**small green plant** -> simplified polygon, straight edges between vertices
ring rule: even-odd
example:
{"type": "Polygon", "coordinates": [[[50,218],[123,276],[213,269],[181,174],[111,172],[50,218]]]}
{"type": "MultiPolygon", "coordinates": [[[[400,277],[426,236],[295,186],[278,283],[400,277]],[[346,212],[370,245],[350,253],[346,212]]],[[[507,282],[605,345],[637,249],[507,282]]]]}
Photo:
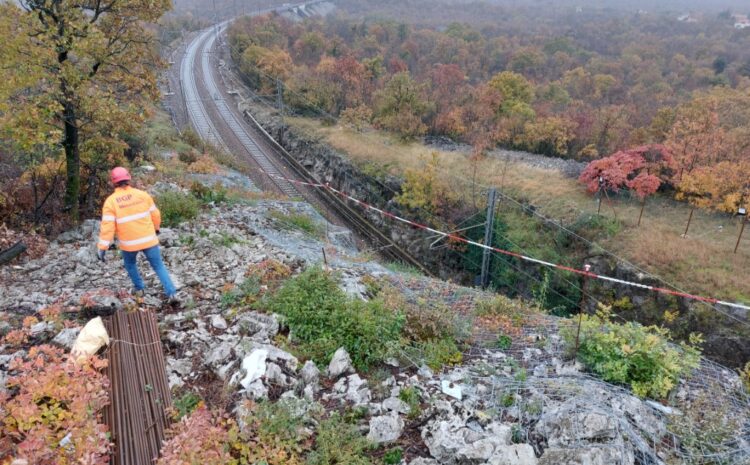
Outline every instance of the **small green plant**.
{"type": "Polygon", "coordinates": [[[516,400],[516,398],[515,393],[511,392],[506,392],[501,396],[500,401],[500,403],[502,406],[507,408],[513,406],[516,400]]]}
{"type": "Polygon", "coordinates": [[[509,336],[504,334],[500,334],[497,339],[497,347],[502,350],[507,350],[511,348],[512,342],[512,338],[509,336]]]}
{"type": "MultiPolygon", "coordinates": [[[[610,321],[610,307],[601,306],[599,311],[595,316],[583,315],[579,340],[578,358],[587,367],[600,376],[606,381],[629,386],[635,394],[641,397],[666,398],[682,376],[686,375],[698,366],[700,361],[699,336],[691,335],[689,343],[672,344],[668,329],[652,326],[646,327],[634,322],[619,324],[610,321]]],[[[571,351],[575,344],[576,334],[575,325],[560,331],[571,351]]]]}
{"type": "Polygon", "coordinates": [[[438,370],[445,366],[452,366],[460,364],[463,360],[463,354],[459,349],[455,341],[449,337],[445,337],[438,339],[431,339],[414,343],[416,347],[421,354],[421,356],[427,366],[434,370],[438,370]]]}
{"type": "Polygon", "coordinates": [[[195,243],[195,239],[193,235],[189,234],[182,234],[179,236],[179,240],[180,244],[186,247],[193,248],[193,247],[195,243]]]}
{"type": "Polygon", "coordinates": [[[411,386],[402,389],[399,393],[399,399],[406,403],[409,407],[409,411],[407,415],[409,419],[415,419],[419,417],[422,413],[421,400],[419,392],[415,387],[411,386]]]}
{"type": "Polygon", "coordinates": [[[278,211],[274,211],[269,215],[281,229],[290,230],[299,230],[315,237],[321,237],[324,232],[319,224],[311,217],[305,214],[299,213],[283,213],[278,211]]]}
{"type": "Polygon", "coordinates": [[[156,202],[162,215],[162,224],[167,227],[177,226],[182,222],[196,218],[200,210],[200,202],[192,195],[173,191],[169,191],[161,194],[157,197],[156,202]]]}
{"type": "Polygon", "coordinates": [[[527,372],[525,368],[521,368],[520,370],[515,373],[514,379],[519,382],[524,382],[527,380],[528,376],[527,372]]]}
{"type": "Polygon", "coordinates": [[[258,277],[254,276],[250,276],[243,281],[240,285],[231,287],[224,291],[221,298],[221,304],[222,308],[228,308],[243,305],[248,305],[254,302],[261,291],[261,286],[258,277]]]}
{"type": "Polygon", "coordinates": [[[384,465],[396,465],[400,464],[403,458],[403,450],[400,448],[389,449],[383,456],[383,461],[384,465]]]}
{"type": "Polygon", "coordinates": [[[525,431],[521,425],[517,424],[513,424],[511,428],[511,442],[514,444],[519,444],[527,442],[527,435],[525,431]]]}
{"type": "Polygon", "coordinates": [[[524,413],[534,417],[540,415],[543,409],[541,401],[537,400],[532,401],[524,404],[523,409],[524,413]]]}
{"type": "Polygon", "coordinates": [[[347,408],[343,415],[343,419],[345,423],[351,424],[355,424],[359,421],[367,417],[368,411],[366,407],[360,406],[351,408],[347,408]]]}
{"type": "Polygon", "coordinates": [[[366,452],[372,446],[355,425],[349,424],[342,420],[338,413],[334,413],[331,417],[321,422],[317,432],[315,448],[308,456],[306,465],[328,465],[332,464],[363,465],[373,465],[366,452]]]}
{"type": "Polygon", "coordinates": [[[193,412],[201,403],[201,398],[193,392],[186,392],[185,394],[178,398],[174,400],[175,416],[177,420],[178,420],[193,412]]]}
{"type": "Polygon", "coordinates": [[[236,235],[221,231],[218,235],[211,238],[211,242],[218,246],[226,247],[230,247],[235,244],[242,242],[236,237],[236,235]]]}

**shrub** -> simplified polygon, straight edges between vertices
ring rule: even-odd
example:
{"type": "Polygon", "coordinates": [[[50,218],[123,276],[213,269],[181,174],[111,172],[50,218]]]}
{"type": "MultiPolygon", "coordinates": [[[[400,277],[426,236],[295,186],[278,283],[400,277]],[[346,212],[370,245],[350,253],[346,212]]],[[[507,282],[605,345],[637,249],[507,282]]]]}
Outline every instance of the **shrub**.
{"type": "Polygon", "coordinates": [[[502,350],[507,350],[511,348],[512,344],[512,339],[511,337],[504,334],[500,334],[498,337],[497,342],[497,347],[502,350]]]}
{"type": "Polygon", "coordinates": [[[354,365],[359,369],[365,369],[375,363],[388,357],[394,345],[399,343],[404,323],[404,317],[400,312],[389,309],[378,299],[368,302],[348,298],[331,275],[319,268],[311,268],[300,275],[288,281],[271,297],[265,301],[267,309],[284,316],[291,333],[291,337],[300,347],[301,352],[311,357],[319,364],[327,364],[334,351],[343,345],[350,354],[354,365]]]}
{"type": "Polygon", "coordinates": [[[212,157],[206,154],[204,154],[195,161],[188,166],[188,170],[193,173],[204,174],[216,174],[219,170],[218,166],[212,157]]]}
{"type": "Polygon", "coordinates": [[[334,413],[330,418],[321,422],[319,427],[314,450],[308,455],[307,465],[325,465],[336,464],[359,465],[371,465],[372,461],[364,454],[371,445],[355,425],[345,423],[341,418],[338,413],[334,413]]]}
{"type": "MultiPolygon", "coordinates": [[[[579,343],[578,357],[582,363],[606,381],[629,386],[635,394],[641,397],[666,398],[681,377],[687,374],[699,365],[701,351],[694,345],[700,342],[699,336],[691,335],[691,343],[682,343],[678,346],[671,343],[668,329],[652,326],[646,327],[634,322],[619,324],[610,321],[609,307],[602,307],[595,316],[583,315],[579,343]]],[[[576,329],[574,325],[562,331],[567,344],[571,348],[575,345],[576,329]]]]}
{"type": "Polygon", "coordinates": [[[463,359],[463,354],[459,349],[455,341],[451,338],[432,339],[416,343],[417,348],[421,351],[424,362],[429,367],[434,370],[438,370],[444,366],[453,366],[461,363],[463,359]]]}
{"type": "Polygon", "coordinates": [[[261,285],[257,277],[252,276],[245,279],[240,285],[231,287],[222,294],[221,303],[221,307],[226,308],[241,305],[249,305],[256,301],[261,292],[261,285]]]}
{"type": "Polygon", "coordinates": [[[405,306],[406,319],[406,334],[412,339],[418,341],[423,341],[435,339],[441,339],[464,333],[461,329],[461,321],[455,312],[448,307],[440,304],[432,305],[423,301],[419,301],[415,304],[410,304],[405,306]]]}
{"type": "Polygon", "coordinates": [[[18,373],[7,381],[7,388],[16,394],[0,393],[0,436],[10,440],[9,457],[3,457],[4,451],[0,450],[0,460],[13,457],[25,459],[30,463],[43,465],[83,463],[104,464],[109,462],[109,453],[112,446],[106,427],[101,421],[99,413],[109,402],[107,392],[108,380],[100,371],[107,362],[94,356],[80,365],[70,361],[62,350],[46,345],[31,348],[26,359],[16,358],[9,369],[18,373]]]}
{"type": "Polygon", "coordinates": [[[301,401],[286,399],[275,403],[265,402],[257,404],[248,401],[247,407],[248,415],[242,419],[245,426],[241,432],[234,429],[230,431],[230,442],[234,451],[240,458],[240,463],[275,465],[300,465],[302,461],[300,455],[309,444],[303,433],[303,416],[305,408],[301,401]]]}
{"type": "Polygon", "coordinates": [[[184,221],[191,220],[197,217],[200,207],[199,201],[193,195],[180,193],[180,192],[169,191],[163,193],[158,196],[156,202],[160,210],[162,218],[162,224],[168,227],[172,227],[177,225],[184,221]]]}
{"type": "Polygon", "coordinates": [[[283,263],[273,259],[267,259],[255,264],[251,264],[246,271],[246,277],[254,276],[258,278],[261,284],[274,288],[282,281],[291,276],[292,271],[288,266],[283,263]]]}
{"type": "Polygon", "coordinates": [[[157,461],[157,465],[223,465],[235,463],[229,453],[229,434],[222,419],[213,415],[205,406],[201,406],[174,426],[170,432],[170,439],[164,443],[161,453],[162,457],[157,461]]]}
{"type": "Polygon", "coordinates": [[[195,152],[191,150],[187,151],[179,152],[178,157],[179,161],[189,165],[196,162],[198,159],[198,154],[195,152]]]}
{"type": "Polygon", "coordinates": [[[192,183],[190,190],[191,194],[205,204],[217,204],[227,202],[228,193],[227,189],[217,182],[213,187],[209,187],[197,181],[192,183]]]}
{"type": "Polygon", "coordinates": [[[174,400],[174,410],[175,408],[174,416],[177,420],[181,419],[187,415],[191,414],[194,410],[200,406],[202,402],[201,398],[193,392],[188,392],[174,400]]]}

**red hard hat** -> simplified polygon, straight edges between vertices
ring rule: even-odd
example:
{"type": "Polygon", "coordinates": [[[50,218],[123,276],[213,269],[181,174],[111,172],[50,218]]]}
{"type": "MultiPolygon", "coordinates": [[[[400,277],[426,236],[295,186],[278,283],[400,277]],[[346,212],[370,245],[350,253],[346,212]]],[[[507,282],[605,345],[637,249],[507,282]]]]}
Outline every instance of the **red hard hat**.
{"type": "Polygon", "coordinates": [[[113,184],[116,184],[122,181],[128,181],[132,179],[127,169],[122,167],[115,167],[110,174],[110,178],[113,184]]]}

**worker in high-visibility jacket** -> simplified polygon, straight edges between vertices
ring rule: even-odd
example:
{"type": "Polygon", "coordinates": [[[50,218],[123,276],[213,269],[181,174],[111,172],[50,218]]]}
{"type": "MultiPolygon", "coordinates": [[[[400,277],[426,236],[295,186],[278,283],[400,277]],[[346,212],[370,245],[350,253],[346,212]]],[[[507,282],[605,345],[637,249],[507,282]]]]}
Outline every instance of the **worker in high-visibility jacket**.
{"type": "Polygon", "coordinates": [[[124,167],[115,167],[110,174],[110,178],[115,187],[115,192],[106,199],[103,208],[98,247],[98,259],[104,261],[106,252],[117,235],[119,249],[123,257],[124,266],[134,285],[134,295],[143,296],[144,284],[137,267],[136,260],[138,253],[142,252],[159,278],[170,303],[177,303],[176,289],[162,260],[159,245],[158,237],[161,220],[161,215],[151,196],[145,192],[130,186],[131,176],[124,167]]]}

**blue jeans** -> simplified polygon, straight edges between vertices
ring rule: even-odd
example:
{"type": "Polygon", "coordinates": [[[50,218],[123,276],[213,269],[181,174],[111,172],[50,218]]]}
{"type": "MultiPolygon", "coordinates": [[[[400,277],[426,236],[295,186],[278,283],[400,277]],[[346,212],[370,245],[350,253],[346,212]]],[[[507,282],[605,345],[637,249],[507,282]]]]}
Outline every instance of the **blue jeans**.
{"type": "Polygon", "coordinates": [[[176,289],[166,268],[162,260],[159,246],[157,245],[141,251],[130,252],[126,251],[121,251],[123,258],[125,268],[132,281],[136,291],[144,290],[144,284],[137,267],[136,259],[139,252],[143,252],[152,268],[156,273],[164,289],[165,294],[169,297],[175,295],[176,289]]]}

